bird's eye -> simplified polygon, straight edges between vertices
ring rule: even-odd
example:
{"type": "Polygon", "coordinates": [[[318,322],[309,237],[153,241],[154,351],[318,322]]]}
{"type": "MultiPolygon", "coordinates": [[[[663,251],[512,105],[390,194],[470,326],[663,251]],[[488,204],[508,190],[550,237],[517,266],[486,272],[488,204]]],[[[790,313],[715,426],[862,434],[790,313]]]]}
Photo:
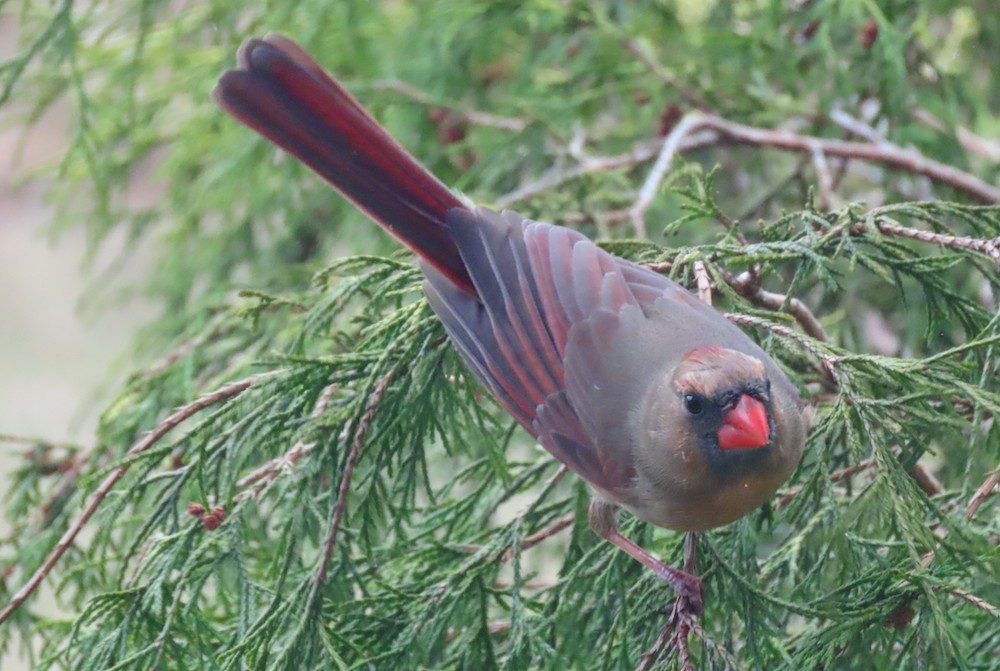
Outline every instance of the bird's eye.
{"type": "Polygon", "coordinates": [[[692,394],[686,394],[684,397],[685,406],[688,412],[692,415],[698,415],[702,412],[703,408],[702,402],[700,398],[692,394]]]}

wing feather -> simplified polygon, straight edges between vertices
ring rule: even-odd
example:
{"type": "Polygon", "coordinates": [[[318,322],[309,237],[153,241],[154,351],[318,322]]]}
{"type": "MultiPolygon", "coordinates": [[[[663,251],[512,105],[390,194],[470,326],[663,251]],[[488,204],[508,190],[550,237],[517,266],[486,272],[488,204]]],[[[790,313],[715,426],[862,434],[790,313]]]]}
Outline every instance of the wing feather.
{"type": "Polygon", "coordinates": [[[649,331],[647,309],[676,285],[656,273],[609,255],[584,236],[569,229],[529,221],[509,211],[499,214],[483,208],[450,211],[445,220],[474,286],[475,296],[459,288],[446,275],[426,266],[428,299],[463,357],[520,424],[532,432],[549,452],[597,487],[611,490],[629,485],[633,476],[633,460],[626,419],[643,390],[628,388],[628,377],[617,374],[623,365],[648,367],[650,355],[627,341],[631,334],[649,331]]]}

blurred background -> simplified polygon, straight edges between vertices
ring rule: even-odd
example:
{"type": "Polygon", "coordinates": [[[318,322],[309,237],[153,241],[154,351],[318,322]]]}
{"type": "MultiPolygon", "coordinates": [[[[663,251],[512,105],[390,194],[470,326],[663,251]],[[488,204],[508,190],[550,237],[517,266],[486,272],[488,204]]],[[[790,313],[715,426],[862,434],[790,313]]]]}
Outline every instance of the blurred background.
{"type": "MultiPolygon", "coordinates": [[[[91,264],[84,264],[87,248],[82,229],[74,229],[54,240],[46,233],[55,211],[44,200],[45,186],[38,182],[21,184],[33,170],[52,163],[64,153],[67,141],[67,115],[63,106],[56,105],[31,128],[10,123],[14,106],[4,106],[0,113],[0,434],[84,444],[93,438],[100,408],[98,401],[114,362],[123,360],[139,326],[152,312],[136,302],[87,310],[80,299],[88,282],[94,282],[110,255],[102,252],[91,264]]],[[[0,60],[16,52],[17,24],[12,16],[0,13],[0,60]]],[[[6,474],[19,465],[19,454],[28,446],[8,441],[0,444],[0,473],[6,474]]],[[[15,655],[0,656],[0,670],[13,671],[29,668],[15,655]]],[[[143,262],[136,258],[124,272],[134,278],[142,274],[143,262]]],[[[6,533],[7,522],[0,517],[0,533],[6,533]]],[[[0,489],[6,498],[7,480],[2,479],[0,489]]],[[[120,366],[115,381],[124,374],[120,366]]]]}

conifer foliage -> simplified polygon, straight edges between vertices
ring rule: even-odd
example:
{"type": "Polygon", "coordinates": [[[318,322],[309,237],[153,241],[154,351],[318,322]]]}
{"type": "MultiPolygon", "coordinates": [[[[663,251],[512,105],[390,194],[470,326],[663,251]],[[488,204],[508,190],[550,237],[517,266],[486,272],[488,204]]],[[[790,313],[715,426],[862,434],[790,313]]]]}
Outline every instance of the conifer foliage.
{"type": "MultiPolygon", "coordinates": [[[[116,227],[157,254],[141,293],[164,309],[136,343],[136,370],[107,405],[92,444],[79,447],[32,441],[20,470],[9,476],[3,509],[14,531],[0,543],[0,647],[24,649],[35,669],[988,669],[1000,658],[1000,520],[995,493],[1000,462],[1000,314],[1000,175],[999,20],[987,3],[787,1],[683,2],[420,2],[168,3],[0,2],[21,23],[21,51],[0,65],[0,101],[34,119],[60,98],[73,108],[74,140],[45,180],[60,208],[53,229],[85,228],[96,249],[116,227]],[[668,274],[726,311],[781,363],[817,410],[803,464],[770,504],[747,518],[697,539],[707,609],[682,636],[667,624],[671,592],[649,572],[592,534],[586,523],[587,489],[527,437],[464,368],[426,304],[413,260],[309,172],[224,116],[208,95],[245,36],[278,30],[302,43],[438,176],[476,201],[581,230],[615,253],[668,274]],[[152,164],[165,193],[140,209],[125,196],[135,175],[152,164]],[[34,605],[39,583],[54,587],[63,614],[45,618],[34,605]]],[[[623,516],[624,531],[666,560],[680,562],[683,537],[623,516]]]]}

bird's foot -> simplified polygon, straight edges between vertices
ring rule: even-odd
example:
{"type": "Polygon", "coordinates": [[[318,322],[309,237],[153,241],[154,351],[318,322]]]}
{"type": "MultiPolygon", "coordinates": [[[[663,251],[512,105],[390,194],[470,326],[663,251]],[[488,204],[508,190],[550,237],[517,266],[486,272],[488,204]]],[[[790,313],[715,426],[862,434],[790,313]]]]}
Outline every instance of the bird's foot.
{"type": "Polygon", "coordinates": [[[701,581],[699,577],[679,570],[672,567],[664,566],[665,570],[658,572],[659,576],[666,581],[675,592],[677,596],[671,611],[671,619],[683,616],[687,618],[702,615],[704,608],[704,601],[701,586],[701,581]]]}

